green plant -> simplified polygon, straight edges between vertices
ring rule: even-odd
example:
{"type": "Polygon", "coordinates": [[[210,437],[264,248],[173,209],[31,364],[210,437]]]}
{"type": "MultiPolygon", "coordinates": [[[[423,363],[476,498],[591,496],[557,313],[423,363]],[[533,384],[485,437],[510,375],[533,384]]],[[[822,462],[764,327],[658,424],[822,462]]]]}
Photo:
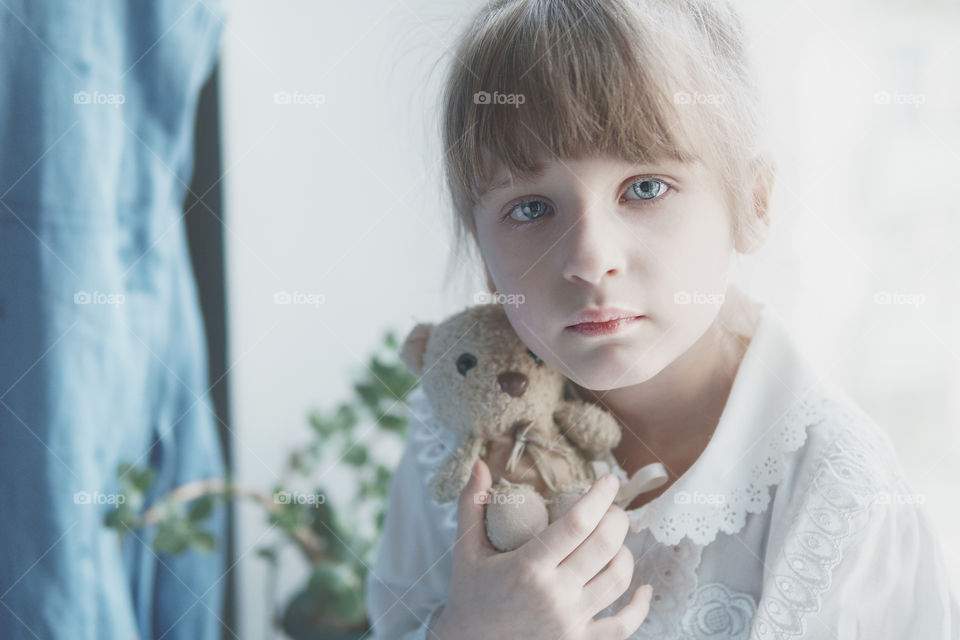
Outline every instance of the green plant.
{"type": "Polygon", "coordinates": [[[387,331],[378,354],[374,352],[360,378],[353,385],[353,397],[329,411],[314,411],[308,416],[312,437],[305,445],[290,454],[282,479],[268,493],[235,485],[229,478],[200,480],[177,487],[144,509],[145,498],[154,480],[154,470],[123,463],[116,469],[125,498],[105,517],[105,524],[124,536],[133,530],[157,526],[151,544],[158,553],[178,554],[190,548],[208,552],[216,548],[216,538],[202,526],[219,502],[237,498],[249,500],[265,508],[268,523],[283,532],[279,543],[257,549],[258,554],[271,565],[270,583],[275,585],[280,550],[288,544],[298,549],[311,568],[309,579],[285,607],[280,621],[285,632],[297,639],[321,637],[320,630],[367,630],[367,620],[362,589],[383,523],[391,471],[359,437],[368,432],[404,440],[408,427],[406,397],[417,385],[417,380],[400,361],[398,343],[393,332],[387,331]],[[320,469],[332,464],[348,464],[357,482],[356,494],[348,499],[350,510],[338,510],[324,498],[329,494],[321,484],[316,487],[313,500],[292,499],[303,494],[290,489],[293,480],[309,481],[320,469]]]}

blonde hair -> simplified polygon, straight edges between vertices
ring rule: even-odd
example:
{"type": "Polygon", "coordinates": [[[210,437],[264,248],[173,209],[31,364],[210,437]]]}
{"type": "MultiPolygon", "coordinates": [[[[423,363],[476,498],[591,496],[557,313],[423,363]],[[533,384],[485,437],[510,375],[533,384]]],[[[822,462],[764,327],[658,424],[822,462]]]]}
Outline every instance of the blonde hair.
{"type": "Polygon", "coordinates": [[[494,0],[484,4],[461,35],[453,55],[441,99],[444,176],[454,211],[455,253],[478,248],[472,211],[499,166],[507,172],[508,179],[536,175],[542,170],[537,161],[539,149],[563,159],[602,153],[642,165],[670,158],[682,162],[700,161],[720,177],[732,216],[733,237],[750,232],[748,215],[759,124],[759,101],[746,60],[741,22],[735,10],[725,0],[494,0]]]}

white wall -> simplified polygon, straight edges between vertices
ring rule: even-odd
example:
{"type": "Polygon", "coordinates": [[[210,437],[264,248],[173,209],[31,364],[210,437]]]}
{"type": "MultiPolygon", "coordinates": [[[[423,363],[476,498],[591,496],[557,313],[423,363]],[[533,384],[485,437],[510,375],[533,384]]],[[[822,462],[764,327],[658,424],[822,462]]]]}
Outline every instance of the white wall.
{"type": "MultiPolygon", "coordinates": [[[[344,397],[368,353],[388,326],[405,333],[417,320],[435,320],[467,304],[482,281],[468,278],[449,294],[439,291],[448,251],[448,215],[442,200],[435,107],[443,66],[431,71],[454,35],[451,26],[475,3],[426,0],[325,3],[301,1],[229,3],[223,45],[223,93],[232,396],[238,481],[268,490],[277,479],[288,451],[309,437],[306,416],[311,408],[331,406],[344,397]],[[323,295],[320,306],[273,304],[277,292],[323,295]],[[278,91],[307,104],[277,104],[278,91]]],[[[960,576],[960,549],[949,546],[960,530],[950,489],[960,485],[958,336],[958,185],[958,48],[949,49],[960,20],[945,9],[912,5],[741,1],[772,116],[772,141],[780,166],[774,197],[774,230],[765,250],[744,260],[737,277],[754,294],[778,306],[813,359],[842,384],[894,437],[915,490],[925,495],[955,575],[960,576]],[[923,305],[877,305],[876,291],[924,295],[923,305]],[[921,105],[875,103],[877,91],[923,97],[921,105]]],[[[266,540],[261,512],[244,508],[240,513],[240,637],[259,638],[265,625],[263,566],[251,550],[266,540]]],[[[304,577],[290,556],[281,586],[281,598],[304,577]]]]}
{"type": "MultiPolygon", "coordinates": [[[[446,264],[448,230],[439,203],[440,177],[434,119],[435,91],[427,84],[429,67],[442,57],[443,15],[458,8],[420,2],[327,3],[301,2],[232,2],[223,40],[223,107],[225,123],[225,169],[232,393],[237,481],[269,491],[282,472],[287,453],[310,437],[307,416],[312,407],[329,407],[341,400],[388,326],[404,333],[417,321],[439,318],[457,308],[465,295],[441,295],[436,288],[446,264]],[[322,305],[273,304],[277,291],[324,296],[322,305]],[[292,104],[276,104],[276,92],[289,94],[292,104]]],[[[260,510],[249,507],[239,511],[238,553],[250,552],[240,560],[240,638],[260,638],[265,624],[263,563],[251,550],[269,540],[260,510]]],[[[304,579],[291,553],[280,587],[281,600],[304,579]]],[[[335,468],[323,483],[332,486],[344,480],[335,468]]]]}

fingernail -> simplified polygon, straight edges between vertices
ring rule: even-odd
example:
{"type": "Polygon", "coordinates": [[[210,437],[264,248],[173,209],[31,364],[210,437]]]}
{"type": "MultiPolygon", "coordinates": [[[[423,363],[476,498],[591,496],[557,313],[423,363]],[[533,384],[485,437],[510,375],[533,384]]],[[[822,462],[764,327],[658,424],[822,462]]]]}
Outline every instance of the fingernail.
{"type": "Polygon", "coordinates": [[[651,584],[647,584],[640,587],[640,591],[642,591],[644,596],[648,598],[652,595],[653,588],[651,584]]]}

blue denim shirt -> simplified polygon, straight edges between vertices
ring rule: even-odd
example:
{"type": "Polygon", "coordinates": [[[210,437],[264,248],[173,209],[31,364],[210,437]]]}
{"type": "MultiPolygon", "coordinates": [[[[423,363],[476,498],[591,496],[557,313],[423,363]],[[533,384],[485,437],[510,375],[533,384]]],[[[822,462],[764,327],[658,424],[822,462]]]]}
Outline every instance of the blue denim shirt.
{"type": "Polygon", "coordinates": [[[7,639],[206,639],[220,636],[225,573],[223,508],[217,509],[208,524],[219,540],[217,554],[156,555],[148,545],[154,531],[136,531],[123,541],[102,523],[118,489],[115,470],[120,460],[153,465],[157,472],[154,496],[193,479],[223,476],[224,468],[208,386],[205,338],[186,243],[181,207],[191,176],[195,110],[199,91],[215,61],[223,17],[217,0],[152,0],[143,2],[52,0],[5,0],[0,7],[0,486],[0,637],[7,639]]]}

